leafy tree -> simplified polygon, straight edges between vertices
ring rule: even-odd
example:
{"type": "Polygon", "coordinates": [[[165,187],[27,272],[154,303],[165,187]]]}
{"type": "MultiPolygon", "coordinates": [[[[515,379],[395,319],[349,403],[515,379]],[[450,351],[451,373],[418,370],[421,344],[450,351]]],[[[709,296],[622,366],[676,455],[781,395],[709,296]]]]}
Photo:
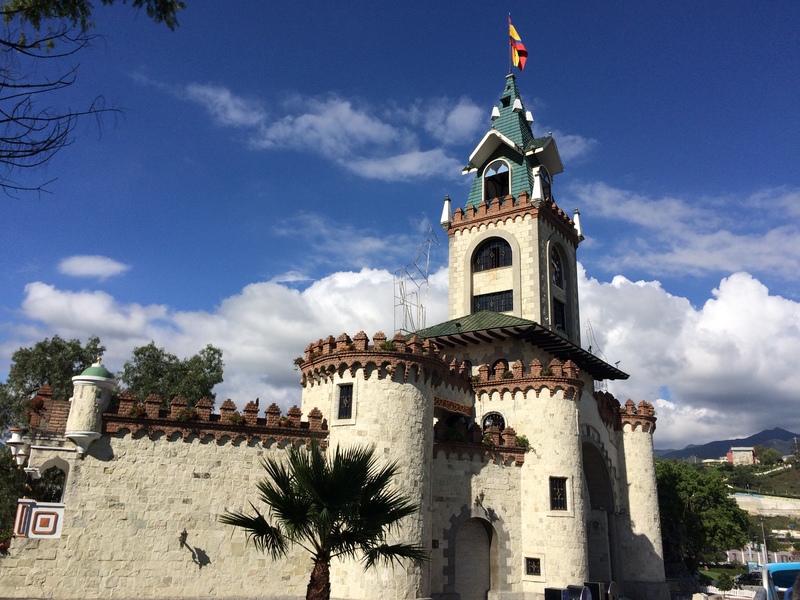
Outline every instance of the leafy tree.
{"type": "Polygon", "coordinates": [[[286,461],[270,456],[261,463],[269,476],[257,484],[261,500],[269,510],[265,516],[253,506],[254,515],[238,512],[228,512],[220,517],[220,522],[245,529],[258,550],[268,552],[274,559],[285,556],[290,546],[297,544],[310,553],[314,563],[306,593],[307,600],[328,600],[330,596],[330,562],[334,557],[363,558],[365,570],[380,561],[388,563],[409,559],[417,563],[426,559],[426,552],[421,546],[401,543],[391,544],[387,542],[388,533],[398,526],[400,520],[419,510],[408,497],[392,488],[392,481],[397,472],[397,463],[378,466],[374,447],[356,447],[344,450],[338,448],[327,457],[316,442],[309,449],[292,447],[288,451],[286,461]]]}
{"type": "Polygon", "coordinates": [[[126,362],[122,372],[117,376],[141,402],[151,394],[159,394],[166,405],[176,396],[181,395],[187,399],[189,406],[194,406],[202,397],[207,397],[213,401],[215,396],[211,389],[223,380],[223,368],[222,351],[210,344],[190,358],[182,360],[151,342],[147,345],[135,348],[133,352],[132,360],[126,362]]]}
{"type": "MultiPolygon", "coordinates": [[[[0,10],[4,27],[0,39],[0,163],[6,167],[0,175],[0,187],[8,193],[33,189],[18,185],[10,177],[15,170],[35,167],[45,163],[59,150],[72,142],[70,136],[81,117],[98,116],[107,110],[101,97],[83,110],[61,110],[50,105],[59,92],[76,82],[77,65],[65,66],[66,61],[93,41],[91,16],[95,5],[89,0],[2,0],[0,10]]],[[[177,13],[185,7],[183,0],[131,0],[130,5],[136,9],[144,8],[148,17],[157,23],[163,23],[172,30],[177,24],[177,13]]],[[[115,0],[101,0],[103,5],[111,5],[115,0]]]]}
{"type": "Polygon", "coordinates": [[[686,463],[674,461],[657,461],[656,472],[665,562],[665,566],[670,575],[680,575],[681,565],[693,574],[702,562],[713,560],[726,549],[742,546],[748,538],[749,517],[729,495],[724,481],[719,474],[703,472],[686,463]]]}
{"type": "Polygon", "coordinates": [[[723,592],[723,597],[725,597],[725,593],[729,591],[734,588],[734,583],[733,579],[729,573],[724,572],[719,575],[716,582],[716,586],[719,590],[723,592]]]}
{"type": "Polygon", "coordinates": [[[5,446],[0,449],[0,548],[11,539],[13,532],[13,527],[16,514],[18,499],[25,494],[25,472],[18,468],[11,454],[9,447],[5,446]]]}
{"type": "Polygon", "coordinates": [[[753,467],[748,465],[747,466],[741,465],[743,466],[736,466],[731,474],[727,478],[729,484],[735,488],[744,489],[757,489],[760,483],[758,478],[754,473],[753,467]]]}
{"type": "Polygon", "coordinates": [[[772,466],[782,462],[782,455],[776,450],[772,448],[765,448],[759,457],[761,464],[767,466],[772,466]]]}
{"type": "Polygon", "coordinates": [[[27,417],[25,409],[27,403],[43,385],[48,384],[53,392],[53,399],[66,400],[72,396],[73,387],[71,378],[90,366],[105,350],[97,337],[91,336],[84,347],[78,339],[66,340],[54,335],[53,339],[46,339],[29,348],[20,348],[12,354],[12,363],[6,383],[0,385],[0,431],[15,423],[25,423],[27,417]]]}

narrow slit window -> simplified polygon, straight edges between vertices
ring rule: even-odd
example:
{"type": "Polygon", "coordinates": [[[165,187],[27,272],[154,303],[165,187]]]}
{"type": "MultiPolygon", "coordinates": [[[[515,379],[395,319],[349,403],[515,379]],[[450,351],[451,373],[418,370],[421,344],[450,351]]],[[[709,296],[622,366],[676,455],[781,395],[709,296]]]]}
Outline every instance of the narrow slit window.
{"type": "Polygon", "coordinates": [[[562,477],[551,477],[549,481],[550,483],[550,509],[556,511],[567,511],[567,479],[562,477]]]}
{"type": "Polygon", "coordinates": [[[337,418],[341,420],[352,419],[353,388],[353,384],[344,384],[339,386],[339,398],[337,418]]]}

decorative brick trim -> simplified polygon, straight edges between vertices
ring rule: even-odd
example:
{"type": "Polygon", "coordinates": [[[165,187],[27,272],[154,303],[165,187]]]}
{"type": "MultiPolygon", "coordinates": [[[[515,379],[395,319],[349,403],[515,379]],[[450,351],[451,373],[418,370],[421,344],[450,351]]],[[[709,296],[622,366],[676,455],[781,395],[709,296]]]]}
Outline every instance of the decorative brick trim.
{"type": "Polygon", "coordinates": [[[352,339],[345,333],[336,339],[331,336],[308,345],[305,351],[305,358],[301,365],[303,387],[312,386],[321,381],[326,381],[335,374],[347,370],[353,377],[359,369],[363,374],[371,365],[377,372],[378,378],[391,377],[402,367],[404,384],[414,372],[415,380],[431,381],[434,386],[442,384],[467,392],[470,388],[467,365],[444,355],[439,356],[439,349],[434,342],[414,336],[408,340],[399,332],[389,342],[383,332],[377,332],[373,337],[373,345],[369,347],[367,335],[362,330],[352,339]]]}
{"type": "Polygon", "coordinates": [[[445,457],[449,459],[451,454],[454,453],[460,458],[465,455],[469,456],[471,461],[476,456],[480,457],[483,462],[493,462],[498,460],[504,464],[513,464],[518,467],[524,464],[525,449],[520,447],[496,447],[492,449],[487,448],[481,444],[471,443],[435,442],[433,448],[433,457],[436,458],[440,451],[445,453],[445,457]]]}
{"type": "Polygon", "coordinates": [[[61,435],[65,434],[67,418],[70,408],[70,401],[56,400],[52,398],[52,391],[49,385],[44,385],[38,391],[36,396],[31,402],[31,407],[29,413],[29,427],[31,431],[61,435]]]}
{"type": "Polygon", "coordinates": [[[622,423],[620,415],[621,409],[621,404],[611,393],[603,391],[595,391],[593,396],[597,403],[599,414],[604,424],[608,427],[618,431],[622,429],[622,423]]]}
{"type": "Polygon", "coordinates": [[[478,380],[471,383],[477,395],[499,393],[501,397],[506,391],[512,394],[517,391],[526,392],[532,389],[538,394],[545,387],[554,392],[559,389],[563,390],[565,398],[573,400],[579,399],[585,383],[578,377],[579,369],[573,361],[569,360],[564,362],[554,357],[547,367],[543,367],[539,359],[533,359],[526,373],[522,362],[518,360],[511,364],[511,370],[506,370],[504,366],[498,366],[494,371],[485,363],[478,368],[479,373],[478,380]]]}
{"type": "Polygon", "coordinates": [[[521,217],[529,216],[534,219],[538,219],[540,215],[544,216],[558,228],[576,248],[580,241],[571,218],[550,198],[544,201],[537,206],[531,203],[529,193],[523,190],[516,200],[513,195],[509,195],[502,199],[495,198],[488,202],[482,202],[477,205],[468,206],[464,209],[460,207],[455,210],[450,228],[446,232],[451,238],[457,232],[463,232],[484,225],[495,224],[521,217]]]}
{"type": "Polygon", "coordinates": [[[180,411],[186,411],[185,399],[179,396],[174,399],[169,410],[160,410],[153,414],[151,408],[160,406],[162,400],[157,396],[149,396],[145,403],[146,413],[139,415],[137,410],[132,410],[137,406],[131,394],[120,396],[120,402],[116,412],[107,412],[103,414],[104,433],[115,434],[128,429],[133,436],[143,431],[151,438],[158,432],[162,432],[169,438],[178,432],[183,440],[195,434],[201,438],[213,437],[218,444],[226,437],[233,439],[244,437],[250,442],[254,439],[275,439],[279,444],[304,442],[308,444],[317,439],[323,447],[327,446],[328,429],[321,412],[315,408],[309,412],[307,421],[301,421],[302,413],[295,405],[286,413],[291,426],[281,426],[279,422],[281,410],[274,402],[266,409],[264,418],[258,418],[258,408],[253,401],[245,405],[243,421],[235,424],[231,419],[237,408],[230,398],[221,404],[219,416],[210,412],[211,402],[205,398],[200,400],[190,416],[180,411]]]}
{"type": "Polygon", "coordinates": [[[640,429],[644,432],[652,434],[655,430],[656,426],[656,420],[654,408],[649,402],[641,401],[637,406],[633,400],[630,399],[626,401],[624,408],[619,409],[622,427],[626,424],[630,425],[632,430],[640,429]]]}
{"type": "Polygon", "coordinates": [[[440,407],[450,412],[464,415],[468,417],[473,417],[473,407],[443,398],[436,396],[434,398],[434,407],[440,407]]]}

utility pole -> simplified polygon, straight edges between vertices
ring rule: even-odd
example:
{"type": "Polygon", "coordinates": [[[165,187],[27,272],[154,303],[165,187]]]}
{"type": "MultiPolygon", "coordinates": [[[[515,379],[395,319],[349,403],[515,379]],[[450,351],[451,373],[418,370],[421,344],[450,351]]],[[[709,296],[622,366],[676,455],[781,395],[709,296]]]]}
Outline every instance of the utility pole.
{"type": "Polygon", "coordinates": [[[763,545],[764,551],[764,559],[761,565],[765,566],[768,562],[768,553],[764,525],[763,517],[761,517],[760,520],[762,532],[763,545]]]}

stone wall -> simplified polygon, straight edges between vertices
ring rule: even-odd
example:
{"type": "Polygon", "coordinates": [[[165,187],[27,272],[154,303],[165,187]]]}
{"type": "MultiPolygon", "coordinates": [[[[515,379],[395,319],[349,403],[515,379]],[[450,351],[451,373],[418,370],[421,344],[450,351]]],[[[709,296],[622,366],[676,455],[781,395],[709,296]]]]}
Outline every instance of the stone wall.
{"type": "Polygon", "coordinates": [[[152,439],[143,432],[135,436],[123,431],[113,436],[106,435],[92,445],[85,459],[65,450],[34,450],[29,462],[33,467],[58,455],[69,464],[63,535],[55,539],[14,539],[9,556],[0,560],[0,598],[168,598],[262,596],[266,589],[288,596],[303,597],[312,564],[302,551],[293,552],[289,559],[273,561],[247,543],[243,532],[217,522],[218,516],[228,510],[251,510],[249,502],[259,505],[255,483],[263,476],[259,461],[266,455],[283,452],[274,442],[266,445],[241,439],[220,442],[191,435],[184,439],[168,439],[164,433],[155,433],[152,439]]]}

